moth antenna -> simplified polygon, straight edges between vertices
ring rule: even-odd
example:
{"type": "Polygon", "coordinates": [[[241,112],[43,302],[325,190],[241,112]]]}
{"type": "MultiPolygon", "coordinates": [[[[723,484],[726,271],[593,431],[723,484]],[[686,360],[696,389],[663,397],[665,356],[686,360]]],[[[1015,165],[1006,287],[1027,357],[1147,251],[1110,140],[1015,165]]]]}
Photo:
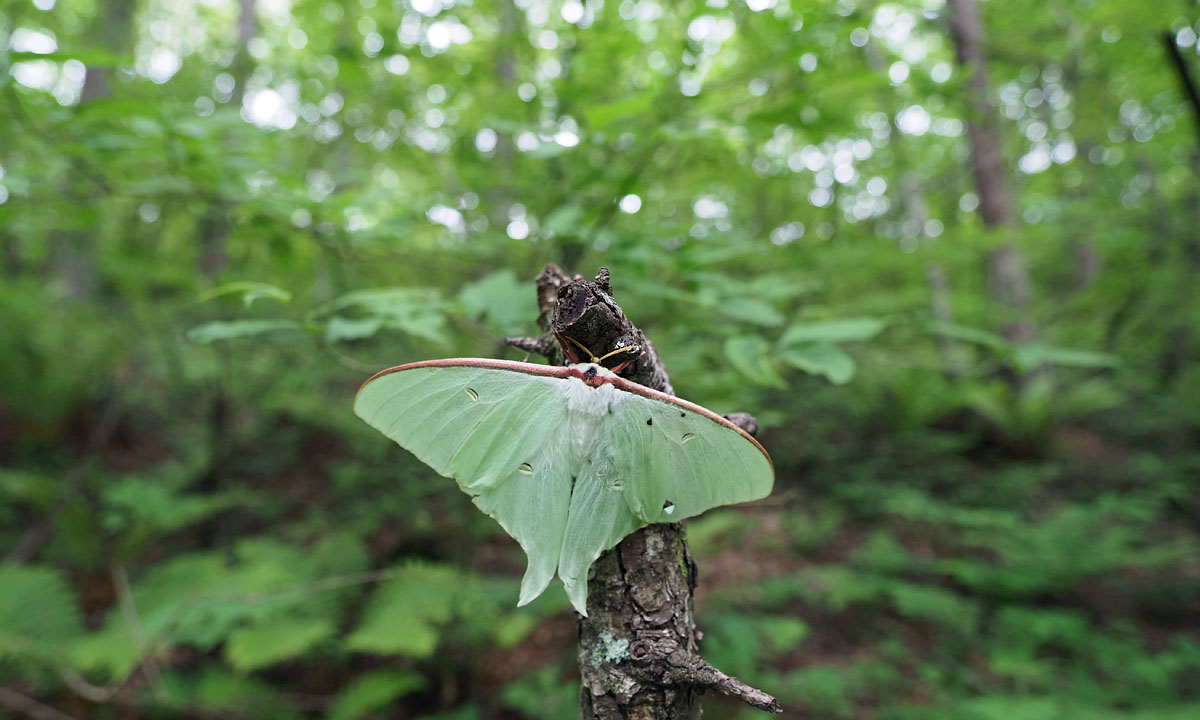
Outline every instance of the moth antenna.
{"type": "Polygon", "coordinates": [[[645,355],[645,351],[640,351],[640,346],[636,345],[625,347],[619,350],[627,350],[631,352],[638,352],[636,356],[629,359],[612,368],[612,372],[619,374],[621,372],[630,364],[638,360],[645,355]]]}
{"type": "MultiPolygon", "coordinates": [[[[599,364],[602,359],[596,357],[588,348],[578,341],[571,337],[555,332],[561,343],[564,338],[572,343],[585,353],[590,362],[599,364]]],[[[579,357],[570,346],[563,344],[564,353],[574,362],[579,362],[579,357]]]]}
{"type": "Polygon", "coordinates": [[[622,346],[593,361],[597,362],[602,361],[614,355],[625,352],[637,352],[641,347],[637,345],[632,345],[628,346],[622,346]]]}
{"type": "Polygon", "coordinates": [[[573,364],[580,362],[580,358],[574,347],[566,341],[569,340],[574,341],[563,334],[556,331],[554,334],[568,362],[573,364]]]}

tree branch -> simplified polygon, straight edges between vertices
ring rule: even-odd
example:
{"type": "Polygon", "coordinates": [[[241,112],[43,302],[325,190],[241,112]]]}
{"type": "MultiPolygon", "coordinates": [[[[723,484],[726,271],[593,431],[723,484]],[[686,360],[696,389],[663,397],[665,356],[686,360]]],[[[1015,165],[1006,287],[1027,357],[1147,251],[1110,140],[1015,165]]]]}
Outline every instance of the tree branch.
{"type": "Polygon", "coordinates": [[[22,714],[35,720],[76,720],[73,717],[55,708],[43,704],[32,698],[5,687],[0,687],[0,706],[18,714],[22,714]]]}
{"type": "Polygon", "coordinates": [[[764,711],[774,713],[783,713],[782,705],[772,696],[718,670],[698,656],[691,655],[681,658],[678,664],[673,663],[673,668],[666,678],[670,682],[688,684],[695,687],[712,688],[730,697],[734,697],[751,706],[764,711]]]}
{"type": "Polygon", "coordinates": [[[1188,67],[1186,60],[1177,45],[1173,34],[1165,31],[1162,35],[1162,40],[1169,56],[1176,70],[1181,87],[1191,106],[1198,136],[1200,136],[1200,93],[1188,67]]]}
{"type": "MultiPolygon", "coordinates": [[[[654,524],[638,530],[595,560],[588,577],[588,617],[580,619],[581,714],[584,720],[623,720],[634,717],[650,720],[680,720],[700,717],[699,691],[712,688],[768,712],[782,712],[776,699],[716,670],[699,655],[693,609],[696,571],[681,524],[654,524]]],[[[555,265],[548,265],[536,279],[543,334],[540,338],[509,338],[508,344],[542,354],[555,364],[563,359],[555,333],[572,338],[599,356],[620,346],[639,345],[645,353],[622,372],[628,379],[674,395],[666,370],[652,343],[630,322],[614,299],[610,273],[602,268],[593,282],[567,275],[555,265]]],[[[753,415],[736,413],[726,417],[750,433],[757,429],[753,415]]]]}

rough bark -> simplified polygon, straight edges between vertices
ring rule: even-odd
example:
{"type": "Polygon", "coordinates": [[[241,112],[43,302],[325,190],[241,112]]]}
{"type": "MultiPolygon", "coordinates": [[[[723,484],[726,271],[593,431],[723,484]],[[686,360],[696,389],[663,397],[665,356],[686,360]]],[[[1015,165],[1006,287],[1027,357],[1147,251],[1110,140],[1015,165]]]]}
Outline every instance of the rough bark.
{"type": "MultiPolygon", "coordinates": [[[[583,720],[684,720],[701,716],[698,695],[709,687],[738,698],[754,707],[776,713],[783,710],[774,698],[716,670],[699,656],[693,606],[697,569],[688,549],[682,524],[657,524],[640,529],[600,556],[589,572],[588,617],[580,618],[578,655],[581,675],[581,713],[583,720]]],[[[622,373],[631,380],[673,394],[665,368],[649,340],[627,318],[613,299],[608,270],[602,268],[593,282],[567,274],[551,263],[536,278],[543,335],[539,338],[509,338],[510,345],[542,354],[555,364],[564,360],[553,333],[568,335],[598,354],[624,345],[639,344],[646,353],[622,373]]],[[[727,417],[750,432],[756,424],[752,416],[740,413],[727,417]]]]}

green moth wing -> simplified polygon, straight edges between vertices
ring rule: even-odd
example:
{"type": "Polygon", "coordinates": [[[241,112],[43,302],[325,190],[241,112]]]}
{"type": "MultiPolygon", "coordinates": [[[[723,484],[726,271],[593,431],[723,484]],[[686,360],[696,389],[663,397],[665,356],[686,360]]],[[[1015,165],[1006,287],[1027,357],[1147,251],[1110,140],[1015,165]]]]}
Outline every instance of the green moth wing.
{"type": "Polygon", "coordinates": [[[769,457],[761,446],[743,431],[707,409],[637,385],[629,402],[622,404],[622,415],[614,425],[612,443],[619,457],[630,458],[640,473],[655,481],[634,483],[626,492],[626,499],[634,513],[646,523],[673,522],[697,515],[711,508],[765,497],[772,489],[774,473],[769,457]]]}
{"type": "Polygon", "coordinates": [[[483,512],[494,518],[521,545],[530,562],[521,587],[520,605],[537,597],[555,575],[571,492],[566,445],[553,442],[554,430],[566,421],[567,407],[558,399],[557,378],[525,372],[500,371],[488,365],[443,365],[430,363],[394,368],[376,375],[360,389],[355,402],[355,413],[444,476],[453,478],[483,512]]]}
{"type": "Polygon", "coordinates": [[[770,493],[774,472],[765,450],[741,430],[707,410],[618,377],[596,365],[555,367],[486,359],[452,359],[416,363],[386,370],[372,378],[360,389],[354,406],[357,414],[441,474],[454,479],[480,509],[496,520],[524,549],[530,563],[522,582],[519,605],[538,597],[557,571],[575,608],[586,616],[587,572],[595,559],[631,532],[652,522],[675,522],[719,505],[757,499],[770,493]]]}

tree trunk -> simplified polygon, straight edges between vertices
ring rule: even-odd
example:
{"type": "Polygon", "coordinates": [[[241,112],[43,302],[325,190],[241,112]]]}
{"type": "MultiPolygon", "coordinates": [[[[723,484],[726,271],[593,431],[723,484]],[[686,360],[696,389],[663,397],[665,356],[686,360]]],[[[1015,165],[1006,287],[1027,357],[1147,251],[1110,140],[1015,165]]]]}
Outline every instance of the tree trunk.
{"type": "Polygon", "coordinates": [[[1002,152],[996,130],[996,114],[988,99],[989,87],[984,50],[983,30],[975,0],[946,0],[950,10],[950,28],[956,50],[956,58],[961,68],[969,74],[967,85],[969,104],[967,127],[972,149],[972,169],[979,195],[981,217],[986,227],[991,228],[1008,224],[1012,218],[1012,207],[1006,184],[1002,152]]]}
{"type": "MultiPolygon", "coordinates": [[[[120,53],[129,49],[133,26],[134,0],[113,0],[97,8],[97,14],[93,21],[93,30],[100,39],[104,48],[115,53],[120,53]]],[[[88,66],[86,71],[83,85],[81,89],[80,106],[85,105],[95,100],[111,96],[112,92],[110,80],[111,68],[99,66],[88,66]]]]}
{"type": "MultiPolygon", "coordinates": [[[[51,271],[62,283],[70,298],[80,301],[88,301],[94,296],[97,283],[97,268],[93,236],[88,233],[71,230],[59,230],[50,235],[51,271]]],[[[116,54],[129,50],[133,26],[134,0],[113,0],[97,10],[89,35],[98,38],[101,47],[116,54]]],[[[110,96],[112,92],[110,67],[87,66],[79,102],[80,107],[110,96]]],[[[83,207],[90,204],[94,190],[85,190],[77,185],[81,173],[76,162],[67,177],[63,194],[71,200],[71,205],[83,207]]]]}
{"type": "MultiPolygon", "coordinates": [[[[230,404],[226,395],[223,383],[218,380],[208,401],[207,417],[210,463],[196,484],[197,492],[211,496],[221,492],[227,457],[230,404]]],[[[221,271],[228,262],[228,240],[233,228],[231,215],[233,208],[228,201],[218,200],[209,207],[201,219],[198,230],[200,247],[199,267],[202,273],[215,283],[221,271]]],[[[238,43],[235,57],[230,69],[235,81],[229,104],[242,109],[246,83],[253,64],[247,45],[257,32],[256,0],[239,0],[240,12],[237,25],[238,43]]],[[[216,514],[201,523],[197,532],[199,547],[212,548],[218,546],[224,521],[223,514],[216,514]]]]}
{"type": "MultiPolygon", "coordinates": [[[[948,325],[953,322],[953,307],[948,279],[940,263],[930,260],[925,265],[925,273],[926,283],[930,290],[933,317],[940,323],[948,325]]],[[[932,240],[925,231],[928,215],[924,195],[919,181],[913,173],[905,172],[901,179],[902,188],[905,198],[908,215],[916,224],[916,236],[919,244],[929,244],[932,240]]],[[[946,331],[938,331],[938,342],[943,358],[946,375],[951,378],[961,378],[965,373],[965,369],[956,360],[956,342],[946,331]]]]}
{"type": "MultiPolygon", "coordinates": [[[[1200,177],[1200,91],[1187,60],[1179,49],[1171,32],[1163,32],[1162,40],[1180,83],[1180,89],[1191,107],[1198,142],[1191,153],[1191,164],[1194,176],[1200,177]]],[[[1194,343],[1193,334],[1188,323],[1180,318],[1171,332],[1172,339],[1162,360],[1159,375],[1160,387],[1166,388],[1171,386],[1188,364],[1187,358],[1195,356],[1192,350],[1194,343]]],[[[1190,276],[1194,277],[1200,266],[1200,240],[1194,230],[1183,234],[1183,259],[1190,276]]],[[[1193,229],[1200,213],[1200,195],[1193,181],[1186,197],[1185,206],[1191,220],[1190,225],[1193,229]]],[[[1196,291],[1196,283],[1192,282],[1190,286],[1192,296],[1196,291]]]]}
{"type": "MultiPolygon", "coordinates": [[[[228,261],[228,238],[232,231],[231,207],[226,202],[218,202],[209,208],[200,221],[199,228],[201,248],[199,266],[205,276],[213,278],[224,268],[228,261]]],[[[253,63],[247,45],[257,32],[256,0],[239,0],[240,11],[237,26],[238,39],[236,54],[230,69],[235,81],[229,103],[234,107],[242,108],[245,96],[246,85],[253,63]]]]}
{"type": "MultiPolygon", "coordinates": [[[[946,0],[949,8],[949,26],[960,67],[969,74],[967,85],[968,101],[967,129],[971,145],[971,165],[978,193],[981,217],[986,228],[995,229],[1010,226],[1013,221],[1012,204],[1005,179],[1006,175],[1000,141],[998,136],[996,112],[989,101],[989,84],[986,65],[983,28],[975,0],[946,0]]],[[[1013,342],[1025,344],[1034,338],[1036,332],[1026,316],[1031,296],[1032,287],[1025,258],[1008,242],[989,253],[987,261],[987,275],[993,301],[1015,309],[1015,319],[1005,327],[1004,334],[1013,342]]]]}
{"type": "MultiPolygon", "coordinates": [[[[929,218],[925,196],[921,183],[915,172],[911,171],[903,139],[903,134],[896,122],[896,112],[889,112],[891,138],[890,144],[893,148],[897,167],[901,172],[899,189],[904,199],[907,217],[915,223],[915,238],[919,246],[933,244],[925,229],[929,218]]],[[[937,322],[949,325],[953,320],[953,306],[948,278],[940,263],[930,259],[925,265],[925,280],[930,292],[932,314],[937,322]]],[[[946,375],[952,379],[962,377],[966,371],[956,360],[956,341],[944,330],[938,332],[938,343],[943,359],[946,375]]],[[[869,40],[864,47],[871,68],[878,73],[885,73],[886,63],[874,40],[869,40]]],[[[894,92],[880,97],[880,103],[885,104],[895,97],[894,92]]]]}
{"type": "MultiPolygon", "coordinates": [[[[780,704],[772,697],[716,670],[699,656],[693,610],[693,594],[697,574],[681,524],[656,524],[640,529],[598,558],[588,574],[588,617],[580,619],[578,655],[581,675],[581,713],[583,720],[686,720],[700,717],[698,694],[709,687],[736,697],[754,707],[771,712],[782,712],[780,704]]],[[[666,372],[652,344],[627,318],[613,299],[608,271],[602,268],[594,282],[567,275],[551,263],[536,278],[542,327],[548,333],[540,338],[509,338],[510,345],[545,355],[553,364],[563,361],[552,332],[566,334],[592,349],[638,344],[646,353],[623,374],[631,380],[673,395],[666,372]]],[[[749,415],[726,416],[752,433],[755,422],[749,415]]]]}
{"type": "MultiPolygon", "coordinates": [[[[503,234],[510,219],[508,214],[513,200],[513,189],[516,185],[516,168],[517,156],[513,133],[509,130],[494,130],[496,134],[493,164],[497,171],[498,181],[485,191],[485,197],[488,221],[491,227],[503,234]]],[[[517,78],[517,59],[515,54],[516,38],[522,36],[524,15],[512,0],[502,0],[499,4],[498,30],[504,41],[497,44],[497,51],[494,60],[494,73],[499,92],[510,98],[516,94],[517,78]]]]}

